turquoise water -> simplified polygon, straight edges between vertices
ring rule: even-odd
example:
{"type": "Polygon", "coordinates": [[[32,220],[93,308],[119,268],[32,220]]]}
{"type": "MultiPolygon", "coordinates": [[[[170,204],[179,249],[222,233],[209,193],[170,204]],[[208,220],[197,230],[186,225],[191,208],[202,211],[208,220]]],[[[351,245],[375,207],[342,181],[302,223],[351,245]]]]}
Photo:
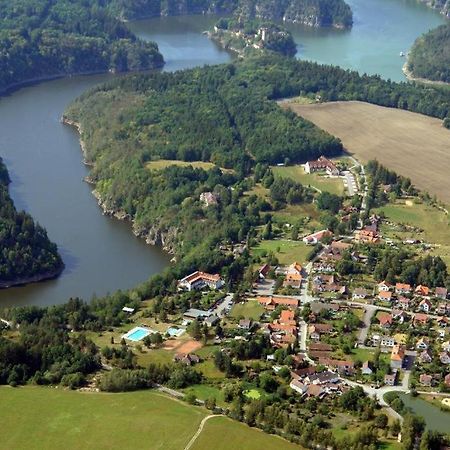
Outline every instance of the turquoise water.
{"type": "Polygon", "coordinates": [[[150,331],[144,328],[138,328],[130,334],[128,334],[126,335],[126,339],[133,341],[139,341],[144,338],[150,334],[150,331]]]}
{"type": "Polygon", "coordinates": [[[183,334],[185,330],[180,328],[172,327],[171,327],[167,329],[167,334],[168,334],[172,337],[177,337],[183,334]]]}

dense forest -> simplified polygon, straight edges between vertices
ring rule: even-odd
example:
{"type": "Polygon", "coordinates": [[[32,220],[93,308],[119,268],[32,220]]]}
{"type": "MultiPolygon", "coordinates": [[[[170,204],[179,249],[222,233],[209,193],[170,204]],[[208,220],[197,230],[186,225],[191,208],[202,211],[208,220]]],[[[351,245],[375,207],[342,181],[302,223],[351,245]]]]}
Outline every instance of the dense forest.
{"type": "Polygon", "coordinates": [[[63,270],[63,263],[58,253],[56,245],[49,240],[45,230],[39,224],[35,224],[31,216],[24,212],[17,212],[8,192],[9,177],[7,169],[0,158],[0,241],[1,245],[0,252],[0,287],[12,285],[22,281],[35,280],[57,276],[63,270]]]}
{"type": "Polygon", "coordinates": [[[184,261],[186,271],[197,267],[216,269],[225,262],[218,252],[211,252],[219,243],[241,241],[246,238],[251,228],[265,220],[263,212],[271,208],[261,198],[245,195],[247,178],[257,164],[296,163],[323,155],[333,156],[340,153],[343,147],[339,141],[293,113],[280,108],[273,100],[298,95],[319,96],[324,100],[358,100],[415,111],[443,118],[448,115],[450,93],[446,91],[383,80],[376,76],[368,76],[332,67],[272,55],[259,58],[250,58],[237,63],[168,73],[129,76],[95,88],[81,97],[66,112],[67,118],[81,124],[83,138],[87,145],[87,158],[94,166],[90,175],[106,211],[117,212],[133,220],[135,231],[152,242],[161,242],[184,261]],[[198,167],[181,167],[168,164],[158,170],[152,169],[152,162],[157,159],[212,162],[217,166],[209,171],[198,167]],[[201,192],[213,191],[218,199],[217,204],[205,207],[199,199],[201,192]]]}
{"type": "Polygon", "coordinates": [[[206,14],[210,13],[223,14],[235,14],[241,19],[284,20],[290,22],[302,23],[311,26],[320,26],[351,27],[353,22],[351,8],[342,0],[290,0],[286,1],[266,0],[198,0],[194,2],[183,0],[172,1],[164,0],[112,0],[110,8],[115,14],[124,19],[134,19],[142,17],[151,17],[187,14],[206,14]]]}
{"type": "Polygon", "coordinates": [[[430,31],[417,39],[414,44],[410,52],[408,59],[408,68],[414,77],[424,78],[435,81],[439,81],[450,82],[450,24],[446,24],[430,31]]]}
{"type": "Polygon", "coordinates": [[[73,73],[115,71],[142,70],[163,66],[163,58],[155,43],[146,43],[136,38],[125,25],[118,21],[106,7],[109,2],[101,0],[87,2],[82,0],[19,0],[12,2],[8,0],[0,0],[0,92],[12,86],[29,80],[73,73]]]}

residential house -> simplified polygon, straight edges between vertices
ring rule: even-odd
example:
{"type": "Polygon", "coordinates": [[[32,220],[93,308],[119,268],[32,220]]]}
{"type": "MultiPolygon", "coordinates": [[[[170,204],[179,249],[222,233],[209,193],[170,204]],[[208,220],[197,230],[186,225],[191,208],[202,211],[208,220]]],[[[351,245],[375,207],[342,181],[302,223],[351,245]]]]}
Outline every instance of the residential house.
{"type": "Polygon", "coordinates": [[[364,299],[367,297],[368,293],[366,289],[362,288],[357,288],[353,291],[352,298],[355,300],[360,299],[364,299]]]}
{"type": "Polygon", "coordinates": [[[284,286],[290,286],[295,288],[299,288],[301,287],[302,279],[302,266],[297,262],[295,262],[289,266],[287,270],[285,279],[283,283],[284,286]]]}
{"type": "Polygon", "coordinates": [[[311,374],[306,376],[304,380],[307,384],[321,385],[329,383],[335,383],[339,381],[339,375],[331,371],[327,370],[328,371],[319,372],[311,374]]]}
{"type": "Polygon", "coordinates": [[[239,322],[238,327],[241,329],[246,330],[250,330],[252,327],[253,323],[251,319],[241,319],[239,322]]]}
{"type": "Polygon", "coordinates": [[[263,264],[258,270],[258,275],[260,279],[265,279],[270,271],[271,270],[271,266],[268,264],[263,264]]]}
{"type": "Polygon", "coordinates": [[[431,363],[433,358],[432,357],[431,350],[427,349],[428,350],[423,350],[419,355],[418,357],[420,362],[423,364],[427,364],[431,363]]]}
{"type": "Polygon", "coordinates": [[[324,156],[320,156],[317,160],[312,161],[308,161],[304,166],[305,171],[307,174],[325,170],[329,176],[338,176],[340,172],[336,165],[330,160],[324,156]]]}
{"type": "Polygon", "coordinates": [[[385,385],[389,386],[393,386],[395,385],[396,377],[396,373],[392,373],[394,374],[386,374],[384,378],[384,381],[385,385]]]}
{"type": "Polygon", "coordinates": [[[381,336],[380,339],[380,347],[387,347],[391,348],[394,347],[395,343],[395,339],[393,337],[389,336],[381,336]]]}
{"type": "Polygon", "coordinates": [[[297,392],[302,395],[306,393],[308,389],[308,386],[304,384],[300,381],[297,379],[292,379],[290,383],[290,387],[297,392]]]}
{"type": "Polygon", "coordinates": [[[437,313],[443,315],[445,315],[446,314],[448,310],[448,306],[447,303],[444,302],[440,302],[437,308],[437,313]]]}
{"type": "Polygon", "coordinates": [[[355,231],[355,242],[359,243],[376,244],[380,242],[380,238],[378,232],[372,230],[367,227],[363,229],[355,231]]]}
{"type": "Polygon", "coordinates": [[[422,299],[419,304],[419,309],[424,312],[429,313],[432,307],[432,304],[429,299],[422,299]]]}
{"type": "Polygon", "coordinates": [[[428,317],[426,314],[416,313],[413,318],[413,325],[416,326],[423,326],[427,324],[429,318],[428,317]]]}
{"type": "Polygon", "coordinates": [[[191,366],[200,362],[200,357],[194,354],[187,354],[179,353],[174,356],[174,361],[182,363],[188,366],[191,366]]]}
{"type": "Polygon", "coordinates": [[[320,342],[313,342],[309,344],[309,351],[317,351],[328,352],[332,352],[333,348],[330,344],[328,344],[320,342]]]}
{"type": "Polygon", "coordinates": [[[419,382],[422,386],[431,387],[432,382],[433,378],[431,375],[425,374],[421,374],[419,378],[419,382]]]}
{"type": "Polygon", "coordinates": [[[379,283],[378,284],[378,291],[380,292],[382,291],[387,292],[391,290],[392,286],[391,284],[386,282],[387,281],[383,281],[379,283]]]}
{"type": "Polygon", "coordinates": [[[416,349],[421,350],[425,350],[429,348],[429,341],[428,337],[421,337],[416,344],[416,349]]]}
{"type": "Polygon", "coordinates": [[[290,309],[297,309],[299,305],[299,300],[295,298],[291,297],[277,296],[261,296],[256,299],[260,305],[264,306],[265,310],[274,310],[278,306],[282,306],[286,307],[290,309]]]}
{"type": "Polygon", "coordinates": [[[396,345],[392,348],[390,364],[392,369],[401,369],[403,366],[405,357],[405,353],[406,347],[403,345],[396,345]]]}
{"type": "Polygon", "coordinates": [[[211,192],[204,192],[200,194],[200,200],[203,204],[203,205],[207,207],[213,205],[217,205],[218,201],[218,199],[217,195],[211,192]]]}
{"type": "Polygon", "coordinates": [[[214,326],[218,323],[220,322],[220,318],[216,315],[215,314],[211,314],[211,315],[204,319],[204,323],[209,327],[213,327],[214,326]]]}
{"type": "Polygon", "coordinates": [[[403,310],[399,309],[392,309],[392,317],[393,319],[398,321],[401,324],[403,324],[405,320],[408,316],[407,315],[403,310]]]}
{"type": "Polygon", "coordinates": [[[332,329],[332,325],[328,324],[313,324],[315,325],[311,325],[308,327],[309,335],[310,339],[317,341],[320,340],[321,335],[323,334],[327,334],[331,333],[332,329]]]}
{"type": "Polygon", "coordinates": [[[396,283],[395,288],[395,292],[398,294],[407,294],[411,293],[411,286],[410,284],[400,283],[396,283]]]}
{"type": "Polygon", "coordinates": [[[201,271],[197,271],[193,273],[180,280],[178,284],[179,289],[185,289],[189,291],[203,289],[204,287],[208,287],[211,289],[220,289],[224,284],[224,282],[218,274],[209,274],[201,271]]]}
{"type": "Polygon", "coordinates": [[[443,351],[445,351],[450,352],[450,341],[446,341],[442,343],[441,347],[443,351]]]}
{"type": "Polygon", "coordinates": [[[381,313],[378,318],[380,326],[385,329],[387,329],[391,327],[393,322],[393,319],[391,314],[385,313],[381,313]]]}
{"type": "Polygon", "coordinates": [[[326,237],[332,236],[333,233],[327,229],[324,229],[311,234],[303,238],[303,242],[308,245],[314,245],[316,244],[326,237]]]}
{"type": "Polygon", "coordinates": [[[378,299],[381,301],[387,302],[391,302],[393,298],[393,293],[389,291],[379,291],[378,295],[378,299]]]}
{"type": "Polygon", "coordinates": [[[439,359],[441,363],[446,365],[450,364],[450,352],[446,351],[439,353],[439,359]]]}
{"type": "Polygon", "coordinates": [[[399,308],[401,308],[405,310],[409,310],[410,306],[410,299],[407,298],[403,296],[400,296],[398,299],[397,303],[399,308]]]}
{"type": "Polygon", "coordinates": [[[435,295],[436,297],[444,300],[447,298],[448,292],[446,288],[444,287],[436,287],[435,291],[435,295]]]}
{"type": "Polygon", "coordinates": [[[369,361],[365,361],[362,365],[361,369],[361,373],[364,375],[371,375],[373,372],[372,367],[371,369],[370,363],[369,361]]]}
{"type": "Polygon", "coordinates": [[[193,308],[192,308],[188,310],[183,314],[183,319],[188,322],[190,322],[194,320],[202,321],[206,318],[209,317],[212,313],[208,311],[201,310],[193,308]]]}
{"type": "Polygon", "coordinates": [[[419,285],[415,288],[415,293],[416,295],[425,297],[429,296],[430,292],[430,290],[427,286],[419,285]]]}
{"type": "Polygon", "coordinates": [[[341,375],[349,376],[353,374],[354,370],[354,365],[353,361],[340,360],[325,358],[320,358],[318,363],[326,366],[331,369],[335,370],[341,375]]]}
{"type": "Polygon", "coordinates": [[[443,328],[447,327],[448,323],[449,323],[449,319],[447,317],[443,316],[436,318],[437,325],[443,328]]]}

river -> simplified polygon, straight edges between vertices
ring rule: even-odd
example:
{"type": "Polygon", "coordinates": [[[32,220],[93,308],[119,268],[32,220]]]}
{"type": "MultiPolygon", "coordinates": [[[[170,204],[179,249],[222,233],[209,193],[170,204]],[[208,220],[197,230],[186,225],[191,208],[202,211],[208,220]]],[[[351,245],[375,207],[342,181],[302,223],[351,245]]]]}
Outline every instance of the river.
{"type": "MultiPolygon", "coordinates": [[[[0,306],[23,305],[45,305],[61,303],[74,296],[90,299],[94,293],[100,295],[134,286],[163,269],[169,262],[169,257],[159,249],[146,244],[132,235],[129,225],[102,215],[88,185],[81,180],[89,172],[83,164],[77,134],[58,121],[67,104],[91,86],[108,79],[110,75],[67,78],[43,83],[22,89],[0,100],[0,155],[4,158],[11,175],[11,195],[17,207],[26,210],[47,229],[50,239],[58,244],[67,268],[58,279],[0,291],[0,306]]],[[[316,30],[294,25],[290,26],[299,47],[299,57],[381,75],[396,80],[402,80],[400,51],[406,51],[419,34],[442,23],[444,19],[436,12],[410,1],[402,0],[349,0],[355,14],[355,25],[351,31],[331,30],[316,30]]],[[[153,19],[131,23],[130,28],[142,38],[156,41],[166,61],[164,70],[170,71],[207,64],[228,62],[232,57],[201,33],[212,26],[217,18],[200,16],[153,19]]]]}

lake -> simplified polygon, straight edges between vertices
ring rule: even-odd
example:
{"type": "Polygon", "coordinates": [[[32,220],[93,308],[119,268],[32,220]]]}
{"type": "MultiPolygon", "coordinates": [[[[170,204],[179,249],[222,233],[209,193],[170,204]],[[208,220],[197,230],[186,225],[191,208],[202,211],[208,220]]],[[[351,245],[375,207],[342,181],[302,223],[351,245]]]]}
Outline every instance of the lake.
{"type": "MultiPolygon", "coordinates": [[[[65,302],[69,297],[78,296],[88,300],[94,293],[98,295],[132,287],[169,265],[169,256],[157,248],[147,245],[132,234],[128,224],[102,215],[88,185],[82,181],[89,171],[83,164],[76,132],[60,123],[59,119],[66,106],[82,92],[98,83],[110,79],[111,74],[61,79],[24,88],[0,100],[0,153],[8,167],[12,181],[10,189],[17,208],[26,210],[47,229],[50,239],[58,244],[67,268],[58,279],[0,291],[0,306],[25,305],[47,305],[65,302]]],[[[438,13],[412,1],[400,0],[350,0],[356,21],[352,30],[318,30],[289,24],[299,48],[298,57],[323,63],[336,64],[363,72],[374,73],[396,80],[404,79],[401,70],[404,59],[399,57],[399,52],[407,50],[419,34],[445,21],[438,13]]],[[[140,37],[157,42],[166,61],[165,72],[208,64],[229,62],[232,57],[201,33],[213,26],[218,17],[196,16],[180,16],[139,21],[128,25],[140,37]]]]}

